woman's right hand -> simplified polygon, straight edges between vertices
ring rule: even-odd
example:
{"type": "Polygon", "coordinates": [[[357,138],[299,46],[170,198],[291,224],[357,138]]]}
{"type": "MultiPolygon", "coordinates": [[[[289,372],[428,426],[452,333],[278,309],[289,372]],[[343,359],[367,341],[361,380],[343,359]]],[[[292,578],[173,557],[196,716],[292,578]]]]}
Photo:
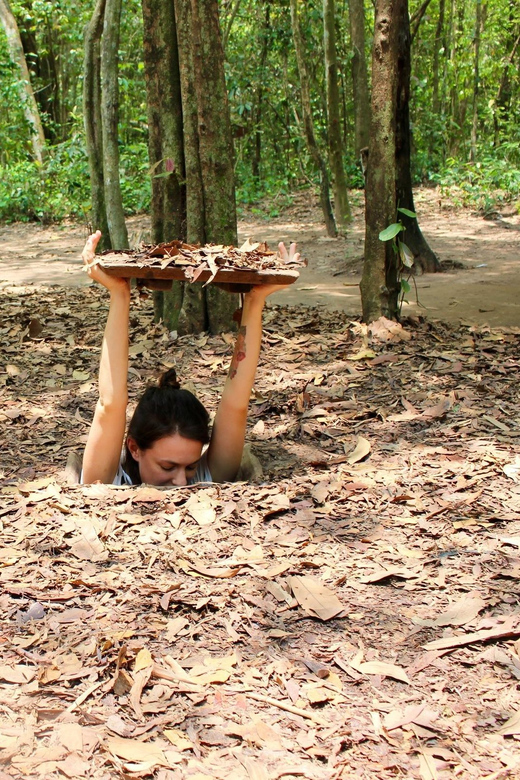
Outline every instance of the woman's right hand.
{"type": "Polygon", "coordinates": [[[90,278],[106,287],[111,292],[115,292],[121,290],[126,291],[130,290],[129,280],[124,278],[109,275],[101,268],[96,258],[96,248],[101,237],[101,231],[98,230],[87,239],[86,243],[81,255],[85,264],[85,268],[90,278]]]}

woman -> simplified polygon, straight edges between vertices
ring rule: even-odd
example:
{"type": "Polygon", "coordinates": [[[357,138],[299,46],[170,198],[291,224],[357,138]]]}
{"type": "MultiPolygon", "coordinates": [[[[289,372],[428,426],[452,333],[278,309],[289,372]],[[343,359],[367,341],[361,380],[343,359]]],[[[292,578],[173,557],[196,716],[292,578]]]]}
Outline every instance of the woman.
{"type": "MultiPolygon", "coordinates": [[[[90,277],[106,287],[110,294],[110,306],[102,345],[99,375],[99,395],[83,458],[82,482],[86,484],[98,481],[109,484],[135,484],[146,483],[159,486],[181,486],[201,481],[225,482],[235,479],[240,465],[244,443],[248,405],[260,352],[262,331],[262,313],[267,296],[281,288],[275,285],[256,286],[245,294],[240,327],[230,368],[210,436],[208,427],[209,415],[193,394],[180,388],[174,371],[170,370],[163,375],[157,387],[148,388],[139,402],[130,423],[123,453],[126,425],[130,288],[128,280],[107,275],[95,261],[95,251],[102,233],[98,231],[89,237],[82,254],[90,277]],[[208,449],[203,453],[204,445],[209,444],[208,449]]],[[[282,242],[278,249],[285,259],[298,259],[295,244],[291,244],[289,253],[282,242]]]]}

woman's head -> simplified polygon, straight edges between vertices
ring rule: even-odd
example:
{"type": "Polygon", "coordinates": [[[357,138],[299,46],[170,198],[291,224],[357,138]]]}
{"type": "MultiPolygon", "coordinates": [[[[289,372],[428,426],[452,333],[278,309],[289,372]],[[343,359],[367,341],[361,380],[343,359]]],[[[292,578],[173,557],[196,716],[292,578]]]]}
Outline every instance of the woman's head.
{"type": "Polygon", "coordinates": [[[203,405],[191,392],[180,387],[174,369],[170,369],[162,375],[157,386],[147,388],[136,408],[129,426],[126,445],[125,469],[135,484],[142,482],[159,485],[176,484],[185,484],[194,474],[202,452],[203,445],[209,443],[209,415],[203,405]]]}

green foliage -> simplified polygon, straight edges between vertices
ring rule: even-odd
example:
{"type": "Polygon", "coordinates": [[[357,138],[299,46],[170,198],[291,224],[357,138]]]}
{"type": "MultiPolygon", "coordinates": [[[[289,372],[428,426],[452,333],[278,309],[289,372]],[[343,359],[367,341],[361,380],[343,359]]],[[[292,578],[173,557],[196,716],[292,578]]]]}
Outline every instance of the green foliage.
{"type": "MultiPolygon", "coordinates": [[[[400,288],[400,300],[399,311],[401,310],[405,295],[412,289],[408,280],[411,278],[414,263],[414,257],[412,252],[402,239],[397,237],[407,230],[400,220],[392,223],[379,233],[379,240],[384,242],[391,241],[392,249],[396,257],[397,267],[397,272],[400,288]],[[406,272],[408,277],[403,276],[406,272]]],[[[417,218],[416,213],[404,207],[398,207],[397,211],[413,219],[417,218]]]]}
{"type": "MultiPolygon", "coordinates": [[[[480,39],[477,147],[476,159],[469,164],[474,76],[475,3],[462,0],[444,3],[444,27],[438,30],[440,0],[431,0],[413,42],[411,95],[412,147],[412,171],[415,182],[437,183],[460,203],[484,210],[498,209],[506,202],[520,200],[520,46],[514,54],[514,43],[520,29],[520,5],[510,0],[495,0],[487,4],[480,39]],[[438,62],[438,79],[435,83],[434,63],[438,62]]],[[[88,220],[89,202],[88,170],[84,153],[81,109],[82,87],[83,31],[95,4],[90,0],[10,0],[27,50],[27,58],[50,149],[43,169],[31,160],[30,132],[20,104],[16,69],[9,61],[5,37],[0,30],[0,219],[56,220],[68,215],[88,220]]],[[[235,146],[238,205],[271,217],[277,214],[295,188],[305,185],[318,186],[317,176],[303,137],[299,82],[292,38],[288,0],[241,0],[226,45],[226,73],[235,146]]],[[[120,103],[121,184],[127,213],[147,209],[150,198],[147,146],[147,119],[142,44],[141,0],[125,0],[122,18],[119,79],[120,103]]],[[[314,124],[319,144],[325,157],[327,128],[323,58],[322,0],[298,3],[309,73],[314,124]]],[[[354,113],[348,15],[348,3],[336,3],[338,56],[344,161],[350,187],[364,187],[358,160],[353,155],[354,113]]],[[[366,0],[366,53],[370,71],[370,49],[373,24],[373,3],[366,0]]],[[[227,29],[235,4],[234,0],[219,0],[223,31],[227,29]]],[[[422,0],[410,0],[411,16],[422,4],[422,0]]]]}
{"type": "MultiPolygon", "coordinates": [[[[88,163],[82,137],[76,133],[70,140],[51,148],[43,167],[28,159],[18,161],[0,170],[0,221],[31,221],[53,222],[72,217],[88,222],[90,209],[90,187],[88,163]]],[[[124,207],[127,215],[148,209],[150,201],[150,183],[148,173],[148,153],[146,145],[142,142],[129,145],[121,149],[121,183],[124,207]]]]}
{"type": "Polygon", "coordinates": [[[473,163],[462,162],[453,158],[448,159],[444,168],[438,173],[431,176],[432,181],[440,185],[441,189],[458,205],[469,206],[487,212],[501,208],[505,204],[520,200],[520,144],[505,144],[494,154],[482,154],[480,161],[473,163]]]}

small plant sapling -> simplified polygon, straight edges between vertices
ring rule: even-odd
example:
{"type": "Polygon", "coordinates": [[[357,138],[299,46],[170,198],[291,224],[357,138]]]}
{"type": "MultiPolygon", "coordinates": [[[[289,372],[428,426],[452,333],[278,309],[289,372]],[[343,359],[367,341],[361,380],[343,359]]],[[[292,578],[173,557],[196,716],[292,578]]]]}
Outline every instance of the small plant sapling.
{"type": "MultiPolygon", "coordinates": [[[[412,271],[414,263],[414,257],[412,251],[398,236],[407,229],[400,220],[391,224],[379,233],[379,239],[384,242],[391,241],[393,250],[398,256],[398,277],[400,285],[400,294],[399,313],[401,312],[402,306],[405,299],[405,295],[412,289],[409,280],[412,276],[412,271]],[[408,269],[408,274],[404,279],[405,270],[408,269]]],[[[398,207],[397,211],[411,218],[416,219],[417,215],[412,211],[402,207],[398,207]]]]}

